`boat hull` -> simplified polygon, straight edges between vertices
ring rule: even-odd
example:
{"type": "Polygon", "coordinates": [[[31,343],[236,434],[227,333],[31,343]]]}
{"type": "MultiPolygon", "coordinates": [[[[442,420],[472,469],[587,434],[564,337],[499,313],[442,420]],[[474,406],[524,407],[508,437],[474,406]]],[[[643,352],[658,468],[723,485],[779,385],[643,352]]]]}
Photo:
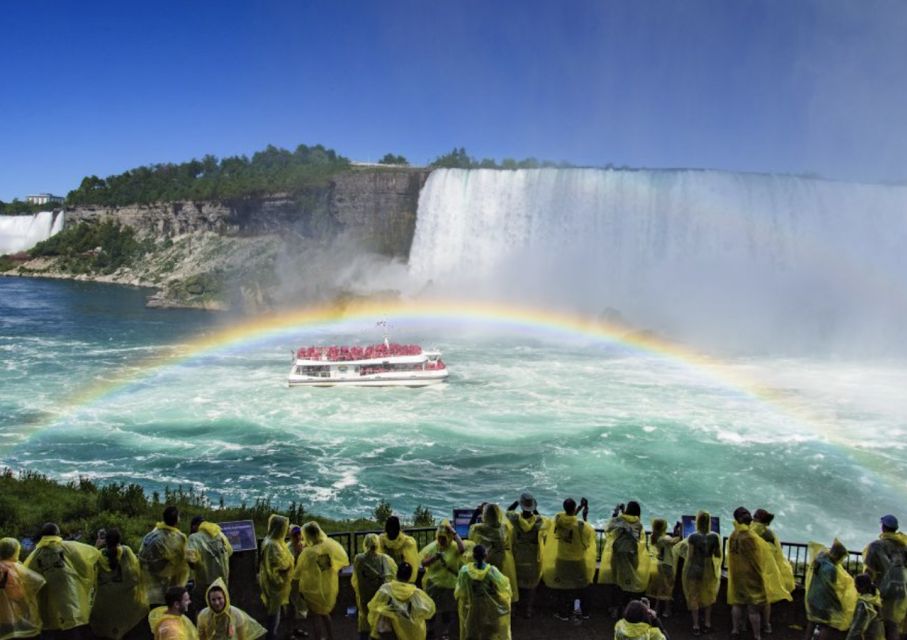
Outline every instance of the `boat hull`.
{"type": "Polygon", "coordinates": [[[431,377],[370,378],[366,377],[352,378],[327,378],[295,379],[291,378],[288,382],[288,387],[332,387],[337,386],[360,387],[405,387],[416,388],[437,385],[447,382],[447,376],[446,371],[443,376],[431,377]]]}

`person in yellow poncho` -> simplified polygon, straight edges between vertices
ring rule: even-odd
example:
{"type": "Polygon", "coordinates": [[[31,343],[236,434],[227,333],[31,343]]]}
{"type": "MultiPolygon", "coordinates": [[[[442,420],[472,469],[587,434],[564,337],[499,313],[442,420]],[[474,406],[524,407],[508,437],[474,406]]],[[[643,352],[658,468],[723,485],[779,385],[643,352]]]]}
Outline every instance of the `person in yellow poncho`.
{"type": "Polygon", "coordinates": [[[699,511],[695,519],[696,531],[678,545],[678,556],[684,558],[684,563],[681,578],[685,598],[692,617],[694,635],[699,635],[701,631],[699,611],[703,612],[703,628],[707,634],[712,630],[711,619],[712,607],[717,599],[721,578],[722,542],[720,536],[711,530],[711,517],[708,512],[699,511]]]}
{"type": "MultiPolygon", "coordinates": [[[[629,501],[625,506],[618,504],[605,528],[605,539],[598,579],[598,583],[615,585],[619,590],[616,610],[622,610],[630,600],[639,598],[645,590],[648,582],[651,563],[643,526],[640,520],[641,508],[637,501],[629,501]]],[[[617,612],[612,604],[612,615],[617,612]]]]}
{"type": "Polygon", "coordinates": [[[447,636],[452,622],[456,615],[457,607],[454,591],[460,569],[467,560],[467,554],[473,543],[464,541],[445,518],[436,529],[435,540],[424,547],[420,552],[421,562],[424,568],[423,587],[435,604],[436,614],[430,619],[429,624],[434,636],[447,636]],[[437,632],[438,617],[440,620],[441,632],[437,632]]]}
{"type": "Polygon", "coordinates": [[[580,598],[582,610],[588,615],[588,587],[592,582],[595,570],[597,549],[594,529],[586,521],[588,517],[588,502],[581,499],[582,521],[577,516],[577,503],[571,498],[566,498],[563,503],[564,511],[556,514],[550,526],[542,529],[542,576],[546,586],[558,593],[559,606],[555,616],[562,620],[569,620],[574,612],[574,600],[580,598]]]}
{"type": "Polygon", "coordinates": [[[870,543],[863,552],[864,565],[866,572],[870,575],[880,594],[882,605],[881,615],[884,622],[886,637],[896,639],[907,616],[907,544],[907,536],[899,531],[897,518],[891,514],[881,517],[881,533],[878,539],[870,543]]]}
{"type": "Polygon", "coordinates": [[[852,623],[845,640],[885,640],[885,630],[881,615],[881,599],[875,586],[869,574],[863,573],[856,576],[854,580],[856,590],[859,595],[852,623]]]}
{"type": "Polygon", "coordinates": [[[357,612],[357,628],[360,640],[364,640],[369,637],[371,630],[369,619],[368,605],[382,585],[392,580],[397,572],[396,563],[387,555],[379,552],[379,539],[377,534],[371,533],[365,536],[363,543],[363,552],[356,555],[353,560],[351,582],[356,596],[357,612]]]}
{"type": "Polygon", "coordinates": [[[517,602],[519,598],[519,591],[514,560],[511,547],[511,524],[503,516],[500,506],[492,503],[483,503],[476,511],[481,510],[482,522],[470,524],[468,539],[474,543],[483,545],[486,549],[488,562],[499,569],[510,581],[512,596],[512,602],[517,602]]]}
{"type": "Polygon", "coordinates": [[[195,579],[194,592],[204,597],[209,586],[219,578],[223,579],[224,584],[229,584],[229,576],[230,568],[229,559],[233,552],[232,545],[216,523],[205,521],[202,516],[196,516],[192,520],[187,543],[188,548],[195,556],[195,563],[192,568],[195,579]]]}
{"type": "Polygon", "coordinates": [[[90,620],[92,632],[97,637],[112,640],[119,640],[147,616],[149,609],[144,589],[139,562],[131,548],[121,545],[121,535],[119,530],[114,528],[106,532],[104,548],[100,556],[97,588],[90,620]]]}
{"type": "Polygon", "coordinates": [[[51,631],[64,631],[87,625],[90,618],[92,597],[94,592],[100,553],[95,547],[78,542],[61,540],[59,526],[53,523],[46,523],[42,529],[40,541],[24,563],[25,568],[35,571],[47,581],[45,587],[40,590],[38,599],[44,632],[51,631]]]}
{"type": "Polygon", "coordinates": [[[15,538],[2,538],[0,542],[0,640],[6,640],[10,638],[28,638],[38,636],[42,629],[41,617],[38,602],[38,594],[45,585],[45,578],[37,573],[28,569],[19,561],[20,545],[15,538]]]}
{"type": "MultiPolygon", "coordinates": [[[[759,507],[752,515],[754,519],[750,529],[770,545],[772,560],[776,567],[784,590],[790,593],[794,592],[795,584],[792,565],[784,555],[778,538],[769,526],[774,520],[775,515],[759,507]]],[[[763,611],[763,632],[772,633],[771,616],[771,606],[774,601],[770,601],[765,604],[763,611]]]]}
{"type": "Polygon", "coordinates": [[[646,591],[647,596],[655,601],[655,612],[666,618],[670,616],[675,582],[675,570],[676,564],[675,547],[681,540],[677,527],[672,535],[667,534],[667,521],[661,518],[657,518],[652,520],[652,531],[650,541],[650,548],[652,552],[652,563],[648,585],[646,591]]]}
{"type": "MultiPolygon", "coordinates": [[[[379,551],[391,557],[397,566],[405,562],[414,567],[419,567],[419,559],[418,546],[414,538],[402,532],[399,517],[391,516],[385,521],[385,531],[379,537],[379,551]]],[[[417,576],[414,572],[410,582],[415,582],[417,576]]]]}
{"type": "Polygon", "coordinates": [[[149,612],[148,621],[155,640],[198,640],[198,633],[196,628],[186,615],[191,604],[191,598],[185,587],[179,586],[174,586],[167,589],[164,594],[164,606],[154,608],[149,612]]]}
{"type": "Polygon", "coordinates": [[[435,604],[427,594],[409,581],[414,569],[407,563],[403,563],[398,568],[395,580],[382,585],[368,604],[368,620],[371,631],[371,637],[378,640],[390,634],[395,640],[426,640],[426,620],[435,615],[435,604]]]}
{"type": "Polygon", "coordinates": [[[536,589],[541,579],[542,556],[541,549],[541,530],[551,524],[537,513],[537,500],[529,493],[523,493],[518,501],[511,505],[504,514],[511,526],[511,544],[520,596],[524,609],[524,616],[528,618],[532,617],[536,589]],[[518,505],[521,511],[515,511],[518,505]]]}
{"type": "Polygon", "coordinates": [[[200,640],[255,640],[266,634],[266,629],[245,612],[235,606],[231,606],[229,592],[223,579],[218,577],[206,590],[205,599],[206,607],[198,614],[198,634],[200,640]]]}
{"type": "Polygon", "coordinates": [[[486,561],[486,550],[480,543],[472,549],[473,561],[463,566],[459,573],[455,590],[458,608],[460,631],[460,640],[510,640],[511,635],[510,628],[511,594],[509,581],[497,568],[486,561]]]}
{"type": "Polygon", "coordinates": [[[732,637],[738,637],[744,626],[744,616],[748,617],[756,640],[762,640],[762,611],[766,602],[776,602],[783,599],[792,600],[790,593],[784,590],[768,543],[749,529],[753,519],[750,513],[745,507],[738,507],[734,512],[734,531],[728,540],[728,603],[732,605],[732,637]]]}
{"type": "Polygon", "coordinates": [[[187,548],[187,536],[178,528],[180,515],[177,507],[170,505],[164,509],[162,522],[158,522],[153,530],[144,537],[138,555],[144,576],[146,593],[150,605],[158,605],[164,602],[164,594],[171,586],[186,586],[190,573],[189,560],[194,558],[187,548]]]}
{"type": "Polygon", "coordinates": [[[293,575],[293,558],[285,540],[289,526],[289,519],[273,513],[268,519],[268,530],[261,547],[258,580],[261,591],[261,599],[265,607],[267,618],[266,622],[267,640],[274,640],[277,636],[280,620],[281,608],[288,603],[293,575]]]}
{"type": "MultiPolygon", "coordinates": [[[[298,621],[306,619],[308,615],[307,607],[304,600],[299,592],[298,580],[292,579],[291,588],[289,599],[289,619],[292,627],[290,633],[292,635],[300,635],[307,632],[295,627],[298,621]]],[[[302,539],[302,527],[296,524],[291,524],[289,528],[289,533],[288,548],[293,558],[293,564],[294,568],[300,554],[305,545],[302,539]]]]}
{"type": "Polygon", "coordinates": [[[623,612],[622,617],[614,626],[614,640],[667,640],[659,624],[656,613],[639,600],[633,600],[628,603],[623,612]]]}
{"type": "Polygon", "coordinates": [[[323,637],[318,628],[320,623],[329,639],[334,638],[330,615],[336,603],[339,591],[339,571],[350,563],[347,554],[339,543],[327,537],[315,521],[304,524],[302,529],[305,546],[297,561],[294,577],[298,580],[300,592],[307,604],[313,632],[312,637],[323,637]]]}
{"type": "Polygon", "coordinates": [[[808,623],[806,638],[812,638],[812,632],[817,625],[821,625],[844,632],[850,628],[858,597],[853,578],[843,567],[843,562],[847,555],[847,549],[836,539],[829,550],[818,543],[810,543],[808,549],[808,565],[805,586],[806,593],[804,601],[808,623]]]}

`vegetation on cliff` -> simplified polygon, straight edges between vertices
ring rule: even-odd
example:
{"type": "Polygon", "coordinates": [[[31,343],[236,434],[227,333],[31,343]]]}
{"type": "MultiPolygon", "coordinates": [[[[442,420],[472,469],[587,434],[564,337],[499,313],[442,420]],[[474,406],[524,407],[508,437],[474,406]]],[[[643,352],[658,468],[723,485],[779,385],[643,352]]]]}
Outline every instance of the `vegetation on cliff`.
{"type": "Polygon", "coordinates": [[[504,158],[499,164],[494,158],[486,158],[479,160],[469,155],[463,147],[455,148],[450,152],[437,157],[430,165],[433,168],[452,168],[469,169],[482,168],[507,170],[549,168],[569,168],[575,165],[563,162],[557,163],[550,161],[541,161],[532,157],[520,160],[516,160],[512,158],[504,158]]]}
{"type": "Polygon", "coordinates": [[[78,189],[69,192],[66,200],[68,205],[94,205],[117,206],[179,200],[206,201],[220,201],[258,196],[271,193],[298,194],[309,188],[323,186],[331,176],[349,167],[349,160],[320,145],[310,146],[301,144],[293,152],[271,145],[248,158],[244,155],[218,159],[212,155],[178,164],[166,163],[140,167],[103,179],[96,176],[89,176],[83,179],[78,189]]]}
{"type": "Polygon", "coordinates": [[[29,251],[30,257],[60,257],[58,267],[75,274],[89,273],[109,274],[124,266],[131,264],[134,260],[155,248],[152,240],[138,240],[133,229],[119,224],[113,221],[104,221],[98,224],[80,223],[65,229],[46,240],[39,243],[29,251]]]}
{"type": "Polygon", "coordinates": [[[38,212],[52,210],[56,208],[60,208],[61,205],[57,203],[33,204],[17,199],[13,199],[10,203],[0,201],[0,215],[14,215],[33,214],[38,212]]]}
{"type": "Polygon", "coordinates": [[[401,165],[408,166],[409,164],[406,158],[402,155],[397,155],[390,153],[386,153],[378,162],[379,164],[394,165],[401,165]]]}

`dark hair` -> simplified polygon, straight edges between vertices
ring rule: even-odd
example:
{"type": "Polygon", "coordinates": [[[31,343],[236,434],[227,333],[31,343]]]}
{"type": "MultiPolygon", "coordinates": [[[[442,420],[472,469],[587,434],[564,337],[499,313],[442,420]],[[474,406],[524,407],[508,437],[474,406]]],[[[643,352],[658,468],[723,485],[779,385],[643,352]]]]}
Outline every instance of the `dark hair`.
{"type": "Polygon", "coordinates": [[[58,525],[52,522],[48,522],[43,525],[40,533],[40,537],[51,536],[60,536],[60,529],[58,525]]]}
{"type": "Polygon", "coordinates": [[[185,587],[177,585],[168,588],[164,595],[164,602],[167,608],[170,608],[174,604],[181,601],[184,595],[187,591],[185,587]]]}
{"type": "Polygon", "coordinates": [[[635,501],[629,501],[626,506],[625,514],[629,516],[635,516],[639,517],[641,514],[641,509],[639,503],[635,501]]]}
{"type": "Polygon", "coordinates": [[[406,562],[401,562],[398,566],[396,576],[397,579],[404,582],[408,582],[412,575],[413,571],[413,566],[406,562]]]}
{"type": "Polygon", "coordinates": [[[563,506],[564,510],[567,515],[574,515],[577,506],[575,500],[571,498],[568,498],[563,501],[563,506]]]}
{"type": "Polygon", "coordinates": [[[752,515],[753,520],[759,523],[761,523],[767,526],[770,525],[774,518],[774,514],[762,508],[758,508],[752,515]]]}
{"type": "Polygon", "coordinates": [[[623,617],[627,622],[635,624],[641,622],[645,622],[649,623],[651,619],[648,608],[639,600],[632,600],[626,606],[623,613],[623,617]]]}
{"type": "Polygon", "coordinates": [[[396,539],[399,535],[401,530],[400,521],[397,516],[389,516],[385,523],[385,531],[388,535],[390,539],[396,539]]]}
{"type": "Polygon", "coordinates": [[[192,518],[190,525],[193,528],[197,528],[200,524],[204,522],[205,520],[204,516],[200,515],[197,515],[192,518]]]}
{"type": "Polygon", "coordinates": [[[741,506],[734,510],[733,514],[734,520],[742,524],[749,525],[752,521],[752,517],[748,509],[742,506],[741,506]]]}
{"type": "Polygon", "coordinates": [[[104,553],[107,557],[109,565],[112,571],[116,571],[119,567],[118,555],[117,551],[121,541],[121,534],[118,528],[113,528],[106,532],[105,542],[106,546],[104,553]]]}
{"type": "Polygon", "coordinates": [[[876,592],[876,588],[869,574],[865,573],[862,573],[855,576],[854,581],[857,592],[861,594],[867,594],[874,595],[876,592]]]}
{"type": "Polygon", "coordinates": [[[171,526],[175,527],[178,523],[179,519],[179,511],[177,507],[173,505],[168,505],[163,512],[163,520],[165,524],[171,526]]]}
{"type": "Polygon", "coordinates": [[[476,562],[481,562],[485,560],[487,556],[486,548],[482,544],[477,544],[473,549],[473,557],[476,562]]]}

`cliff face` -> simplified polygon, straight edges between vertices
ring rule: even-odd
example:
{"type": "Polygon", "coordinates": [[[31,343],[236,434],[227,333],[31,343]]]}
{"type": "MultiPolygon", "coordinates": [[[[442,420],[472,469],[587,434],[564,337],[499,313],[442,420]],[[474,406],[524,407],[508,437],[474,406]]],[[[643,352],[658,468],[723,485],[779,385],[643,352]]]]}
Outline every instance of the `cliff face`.
{"type": "Polygon", "coordinates": [[[84,206],[66,211],[66,226],[83,221],[98,221],[109,218],[134,228],[140,235],[161,239],[202,232],[231,236],[250,236],[293,233],[305,238],[329,238],[344,233],[357,239],[364,247],[385,255],[404,258],[408,256],[414,230],[420,190],[430,172],[425,169],[391,168],[354,168],[336,176],[324,187],[309,190],[297,196],[275,195],[224,202],[174,202],[118,207],[84,206]]]}

